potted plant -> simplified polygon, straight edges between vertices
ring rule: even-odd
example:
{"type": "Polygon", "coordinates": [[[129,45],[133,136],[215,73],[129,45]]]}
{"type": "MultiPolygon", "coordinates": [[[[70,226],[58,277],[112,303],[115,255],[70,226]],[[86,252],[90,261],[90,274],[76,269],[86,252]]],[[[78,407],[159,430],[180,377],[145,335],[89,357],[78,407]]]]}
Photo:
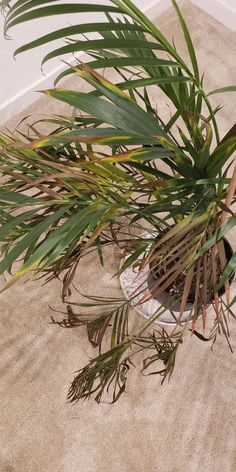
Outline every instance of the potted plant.
{"type": "Polygon", "coordinates": [[[91,59],[86,65],[75,62],[58,77],[56,84],[65,76],[76,74],[91,85],[94,91],[87,93],[57,88],[44,91],[47,95],[74,107],[71,116],[52,116],[45,121],[57,128],[46,135],[41,135],[35,123],[29,135],[1,133],[0,170],[2,176],[0,218],[0,238],[2,251],[0,273],[12,273],[4,290],[26,273],[45,277],[48,282],[55,276],[63,280],[62,298],[67,305],[67,318],[56,323],[66,327],[87,326],[88,338],[97,350],[94,358],[78,372],[71,385],[68,397],[72,402],[94,395],[98,403],[110,391],[112,403],[116,401],[125,390],[127,375],[136,354],[142,352],[144,357],[142,371],[160,374],[165,379],[172,374],[177,350],[187,332],[192,332],[204,341],[215,341],[219,333],[223,333],[229,345],[229,318],[234,318],[235,289],[233,280],[236,263],[236,254],[227,240],[228,233],[236,224],[232,206],[235,202],[236,170],[232,156],[236,146],[236,125],[221,139],[216,115],[221,107],[213,108],[210,99],[211,94],[236,91],[234,85],[206,93],[189,31],[176,1],[172,0],[188,49],[190,66],[161,32],[130,0],[111,0],[108,5],[72,4],[39,1],[33,2],[1,0],[6,13],[5,35],[12,26],[34,19],[70,12],[104,12],[104,20],[99,23],[70,26],[43,36],[21,47],[17,54],[66,36],[67,44],[48,53],[42,62],[69,52],[86,51],[91,59]],[[109,299],[92,295],[83,303],[70,303],[70,288],[81,258],[90,251],[97,251],[103,265],[106,246],[116,246],[123,255],[118,272],[127,297],[109,299]],[[171,117],[167,122],[159,115],[149,89],[154,90],[157,101],[160,90],[171,107],[171,117]],[[141,326],[130,332],[129,322],[133,307],[148,316],[141,326]],[[115,69],[119,78],[116,85],[106,78],[110,68],[115,69]],[[15,271],[13,264],[20,259],[20,267],[15,271]],[[93,39],[88,34],[99,33],[99,39],[93,39]],[[151,311],[144,310],[151,301],[151,311]],[[106,69],[105,73],[97,73],[98,69],[106,69]]]}

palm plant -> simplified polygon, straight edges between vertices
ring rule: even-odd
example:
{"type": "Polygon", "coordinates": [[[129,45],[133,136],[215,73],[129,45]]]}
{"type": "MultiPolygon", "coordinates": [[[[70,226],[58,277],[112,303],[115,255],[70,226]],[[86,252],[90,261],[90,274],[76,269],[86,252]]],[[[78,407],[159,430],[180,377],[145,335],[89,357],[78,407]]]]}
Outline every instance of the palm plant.
{"type": "Polygon", "coordinates": [[[100,352],[76,375],[69,392],[69,400],[76,401],[94,395],[98,403],[108,391],[112,391],[112,402],[116,401],[125,389],[128,371],[136,353],[144,352],[143,370],[149,372],[155,362],[158,366],[155,371],[165,378],[170,376],[174,368],[176,353],[189,325],[180,323],[191,293],[192,298],[191,331],[201,339],[214,341],[221,331],[229,342],[228,317],[235,317],[233,310],[235,299],[230,290],[232,277],[236,264],[236,253],[227,254],[224,238],[236,223],[231,206],[235,203],[236,167],[231,171],[233,164],[232,154],[236,148],[236,125],[221,139],[216,117],[220,107],[213,108],[210,101],[211,94],[236,91],[235,85],[209,92],[205,91],[191,37],[176,1],[172,0],[186,41],[191,65],[186,63],[176,49],[150,20],[129,0],[112,0],[105,4],[73,4],[52,0],[1,0],[1,4],[6,12],[5,35],[15,25],[34,19],[66,13],[103,12],[104,20],[99,23],[73,25],[45,35],[19,48],[17,54],[64,37],[67,44],[48,53],[42,63],[65,54],[86,51],[91,58],[85,66],[76,59],[56,80],[56,86],[65,75],[76,74],[94,88],[90,93],[54,88],[43,93],[74,107],[71,116],[53,116],[43,120],[57,128],[45,137],[41,135],[35,123],[29,135],[5,133],[0,136],[0,170],[3,180],[0,192],[0,239],[2,246],[0,272],[13,274],[4,289],[26,273],[45,277],[48,282],[53,277],[63,277],[62,299],[67,305],[66,319],[55,323],[65,327],[87,326],[89,340],[100,352]],[[127,255],[120,267],[119,274],[129,267],[136,267],[141,271],[149,265],[158,274],[149,290],[140,287],[130,300],[119,298],[88,297],[85,303],[72,304],[69,300],[70,288],[81,258],[90,251],[97,251],[103,265],[105,247],[116,244],[127,255]],[[138,303],[146,303],[154,294],[158,297],[181,279],[178,298],[180,307],[174,330],[157,328],[155,322],[172,304],[164,305],[133,332],[129,332],[130,308],[138,303]],[[167,122],[160,115],[150,94],[150,85],[156,93],[161,90],[171,107],[172,115],[167,122]],[[120,79],[114,84],[95,70],[112,68],[120,79]],[[215,313],[208,336],[205,332],[209,305],[215,313]],[[202,314],[202,331],[196,328],[197,317],[202,314]],[[13,263],[20,258],[22,266],[14,272],[13,263]],[[142,233],[147,227],[150,231],[147,239],[142,233]],[[109,332],[110,347],[104,347],[109,332]],[[91,37],[95,32],[99,39],[91,37]]]}

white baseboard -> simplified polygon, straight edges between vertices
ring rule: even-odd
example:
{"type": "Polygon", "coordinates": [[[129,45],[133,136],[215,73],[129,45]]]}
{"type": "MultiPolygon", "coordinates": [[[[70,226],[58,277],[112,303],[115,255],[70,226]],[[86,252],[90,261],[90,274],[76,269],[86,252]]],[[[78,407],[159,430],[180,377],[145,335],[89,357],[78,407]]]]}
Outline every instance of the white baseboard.
{"type": "Polygon", "coordinates": [[[220,22],[226,26],[236,32],[236,0],[232,1],[228,0],[191,0],[191,2],[200,8],[220,22]]]}
{"type": "MultiPolygon", "coordinates": [[[[39,68],[39,74],[40,76],[38,80],[33,82],[27,87],[23,89],[17,94],[13,96],[8,100],[4,102],[0,105],[0,125],[6,122],[29,106],[40,98],[38,91],[47,89],[52,88],[55,80],[58,75],[66,68],[64,64],[53,69],[47,75],[43,75],[39,68]]],[[[85,61],[86,55],[87,54],[81,53],[78,56],[82,62],[85,61]]],[[[67,59],[67,63],[74,63],[73,57],[71,60],[67,59]]]]}
{"type": "Polygon", "coordinates": [[[154,19],[163,12],[165,11],[172,6],[171,0],[154,0],[150,3],[151,2],[147,3],[146,7],[142,8],[143,12],[151,19],[154,19]]]}

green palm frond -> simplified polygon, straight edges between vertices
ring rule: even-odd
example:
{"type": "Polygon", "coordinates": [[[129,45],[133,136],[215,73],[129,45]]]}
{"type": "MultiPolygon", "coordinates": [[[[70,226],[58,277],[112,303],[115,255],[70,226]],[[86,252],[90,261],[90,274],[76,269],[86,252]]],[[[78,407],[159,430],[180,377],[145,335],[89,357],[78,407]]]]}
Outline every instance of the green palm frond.
{"type": "MultiPolygon", "coordinates": [[[[97,68],[120,67],[137,77],[140,73],[143,75],[142,80],[147,80],[147,85],[157,84],[169,98],[177,109],[179,109],[181,100],[187,102],[196,89],[202,95],[202,86],[200,82],[196,56],[187,27],[175,2],[173,3],[179,17],[189,51],[193,67],[193,72],[190,71],[186,63],[172,45],[152,23],[135,6],[131,1],[124,0],[120,1],[111,1],[106,5],[84,4],[74,4],[52,1],[45,2],[41,1],[28,2],[20,1],[1,2],[6,12],[5,34],[8,34],[11,28],[24,22],[52,15],[86,12],[104,12],[104,18],[100,23],[82,24],[75,25],[52,32],[18,48],[15,55],[26,51],[44,44],[53,44],[55,40],[67,38],[67,45],[53,50],[44,58],[42,64],[51,59],[69,53],[75,54],[80,51],[86,51],[93,57],[97,59],[89,63],[91,67],[97,68]],[[166,53],[166,59],[157,57],[158,50],[166,53]],[[94,33],[98,34],[100,39],[94,39],[94,33]],[[147,40],[146,34],[150,35],[153,40],[147,40]],[[189,80],[192,84],[188,85],[189,80]]],[[[201,112],[199,99],[197,97],[191,101],[189,106],[192,112],[196,111],[196,107],[198,102],[198,113],[201,112]]],[[[72,67],[61,74],[60,78],[74,72],[72,67]]],[[[129,87],[134,89],[142,85],[134,81],[133,85],[129,82],[129,87]]],[[[188,118],[184,110],[182,116],[188,125],[188,118]]]]}

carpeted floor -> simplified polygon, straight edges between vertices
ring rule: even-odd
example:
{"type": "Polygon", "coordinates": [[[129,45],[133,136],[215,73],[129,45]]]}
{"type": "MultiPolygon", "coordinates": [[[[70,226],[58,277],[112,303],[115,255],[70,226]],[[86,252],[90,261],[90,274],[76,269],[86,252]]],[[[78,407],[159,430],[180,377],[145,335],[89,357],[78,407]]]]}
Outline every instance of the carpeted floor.
{"type": "MultiPolygon", "coordinates": [[[[134,368],[129,379],[127,391],[116,405],[97,405],[93,401],[75,406],[66,403],[67,388],[75,370],[86,364],[89,356],[93,356],[93,349],[88,345],[85,329],[64,330],[49,323],[52,312],[49,306],[60,310],[60,282],[54,282],[43,288],[39,282],[26,283],[22,282],[0,295],[1,352],[0,365],[1,387],[0,472],[189,472],[232,472],[236,471],[235,405],[236,381],[235,356],[230,353],[223,336],[212,352],[208,344],[187,336],[177,358],[177,365],[170,382],[161,387],[158,377],[143,377],[134,368]]],[[[209,90],[235,82],[236,70],[235,65],[236,39],[235,34],[187,2],[183,2],[183,11],[192,32],[202,70],[206,72],[206,83],[209,90]]],[[[117,279],[112,277],[117,267],[117,261],[113,253],[108,253],[104,270],[100,268],[93,256],[89,256],[81,265],[76,279],[83,293],[121,295],[117,279]]],[[[174,36],[176,45],[183,49],[183,40],[173,11],[168,11],[157,19],[157,25],[170,37],[174,36]]],[[[14,127],[24,115],[41,111],[62,112],[53,100],[43,98],[19,116],[14,118],[7,126],[14,127]]],[[[232,94],[222,99],[229,102],[221,113],[222,136],[235,120],[235,107],[232,94]]],[[[68,87],[77,85],[77,78],[66,83],[68,87]]],[[[133,320],[139,322],[138,316],[134,315],[133,320]]]]}

